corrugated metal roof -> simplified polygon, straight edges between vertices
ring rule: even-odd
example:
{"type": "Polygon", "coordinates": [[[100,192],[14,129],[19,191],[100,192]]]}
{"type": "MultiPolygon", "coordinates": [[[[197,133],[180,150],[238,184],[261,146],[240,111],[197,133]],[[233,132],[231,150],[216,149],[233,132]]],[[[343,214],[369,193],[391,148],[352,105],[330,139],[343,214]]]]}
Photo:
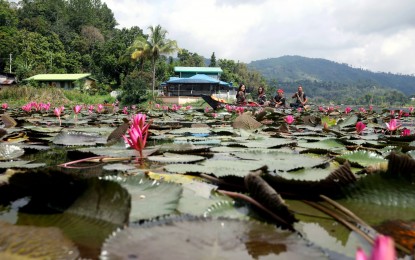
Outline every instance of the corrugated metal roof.
{"type": "Polygon", "coordinates": [[[224,71],[219,67],[175,67],[174,70],[176,72],[188,72],[205,73],[221,73],[224,71]]]}
{"type": "Polygon", "coordinates": [[[85,74],[39,74],[26,79],[25,80],[47,81],[68,81],[72,80],[73,81],[83,79],[90,76],[92,74],[88,73],[83,73],[85,74]]]}

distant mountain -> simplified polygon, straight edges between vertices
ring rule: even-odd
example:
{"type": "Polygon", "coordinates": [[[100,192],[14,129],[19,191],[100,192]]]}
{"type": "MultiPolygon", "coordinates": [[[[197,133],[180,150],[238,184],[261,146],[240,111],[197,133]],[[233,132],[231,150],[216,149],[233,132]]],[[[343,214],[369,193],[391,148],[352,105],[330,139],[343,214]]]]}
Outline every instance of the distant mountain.
{"type": "Polygon", "coordinates": [[[272,58],[254,61],[248,64],[249,68],[256,70],[262,74],[269,82],[275,81],[279,83],[284,82],[294,82],[305,81],[326,83],[333,83],[340,84],[345,87],[358,84],[364,82],[380,88],[395,89],[400,91],[407,95],[411,95],[415,94],[415,76],[405,75],[399,75],[390,73],[374,72],[362,69],[350,67],[349,65],[318,58],[309,58],[298,56],[284,56],[277,58],[272,58]]]}

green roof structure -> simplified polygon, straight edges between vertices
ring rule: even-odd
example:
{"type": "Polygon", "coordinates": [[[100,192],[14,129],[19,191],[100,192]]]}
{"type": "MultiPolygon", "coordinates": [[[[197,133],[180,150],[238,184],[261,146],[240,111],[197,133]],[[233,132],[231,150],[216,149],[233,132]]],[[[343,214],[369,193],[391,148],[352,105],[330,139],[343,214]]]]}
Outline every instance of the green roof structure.
{"type": "Polygon", "coordinates": [[[36,81],[74,81],[86,78],[91,76],[91,74],[89,73],[85,73],[83,74],[39,74],[25,79],[25,81],[35,80],[36,81]]]}
{"type": "Polygon", "coordinates": [[[174,67],[174,71],[180,73],[180,72],[191,73],[200,73],[204,74],[211,73],[221,73],[224,71],[219,67],[174,67]]]}

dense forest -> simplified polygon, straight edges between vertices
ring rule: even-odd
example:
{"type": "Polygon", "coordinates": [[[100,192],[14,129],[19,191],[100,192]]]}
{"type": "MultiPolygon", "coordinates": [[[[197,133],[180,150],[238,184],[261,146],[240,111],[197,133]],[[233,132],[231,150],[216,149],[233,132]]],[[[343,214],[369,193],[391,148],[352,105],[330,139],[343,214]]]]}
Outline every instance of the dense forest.
{"type": "Polygon", "coordinates": [[[0,71],[9,72],[10,68],[19,80],[41,73],[91,73],[98,83],[93,89],[85,90],[89,93],[108,93],[113,90],[122,90],[128,94],[121,97],[122,102],[128,104],[140,102],[140,97],[151,96],[161,83],[174,75],[174,66],[218,66],[222,68],[221,80],[231,82],[236,86],[243,83],[253,92],[260,85],[265,86],[270,96],[275,94],[276,88],[284,88],[288,94],[294,92],[300,83],[304,86],[308,95],[316,103],[333,102],[355,104],[353,103],[396,104],[408,103],[408,95],[412,94],[414,77],[381,73],[372,73],[362,70],[351,68],[346,65],[319,59],[311,59],[295,56],[285,56],[280,58],[257,61],[247,64],[217,57],[212,49],[210,60],[190,50],[180,48],[180,42],[168,38],[168,32],[158,24],[147,28],[132,27],[119,29],[113,13],[102,0],[22,0],[18,2],[0,0],[0,71]]]}
{"type": "MultiPolygon", "coordinates": [[[[206,66],[204,57],[185,49],[181,49],[178,42],[168,39],[168,32],[158,25],[147,28],[132,27],[119,29],[113,13],[106,5],[99,0],[23,0],[16,3],[10,1],[0,0],[0,71],[9,72],[9,67],[19,80],[41,73],[91,73],[98,83],[96,87],[87,91],[95,93],[107,93],[113,90],[120,89],[129,94],[121,98],[124,103],[138,103],[140,98],[174,74],[174,66],[206,66]]],[[[262,75],[255,71],[248,69],[246,64],[219,58],[212,52],[209,62],[209,66],[220,66],[223,70],[222,79],[235,84],[242,82],[250,86],[256,86],[267,83],[262,75]]]]}

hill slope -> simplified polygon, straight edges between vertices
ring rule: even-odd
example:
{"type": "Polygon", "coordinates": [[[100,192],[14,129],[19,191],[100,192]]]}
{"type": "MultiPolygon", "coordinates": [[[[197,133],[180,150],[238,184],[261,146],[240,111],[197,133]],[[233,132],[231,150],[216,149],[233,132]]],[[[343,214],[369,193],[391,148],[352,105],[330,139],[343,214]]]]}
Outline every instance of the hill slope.
{"type": "Polygon", "coordinates": [[[415,77],[407,75],[400,75],[388,73],[377,73],[366,70],[351,67],[346,64],[342,64],[323,59],[313,58],[309,58],[298,56],[281,56],[283,57],[254,61],[248,64],[249,68],[259,71],[268,81],[287,82],[310,81],[338,83],[345,86],[355,85],[359,82],[366,82],[378,87],[395,89],[400,91],[407,95],[415,94],[415,77]]]}

